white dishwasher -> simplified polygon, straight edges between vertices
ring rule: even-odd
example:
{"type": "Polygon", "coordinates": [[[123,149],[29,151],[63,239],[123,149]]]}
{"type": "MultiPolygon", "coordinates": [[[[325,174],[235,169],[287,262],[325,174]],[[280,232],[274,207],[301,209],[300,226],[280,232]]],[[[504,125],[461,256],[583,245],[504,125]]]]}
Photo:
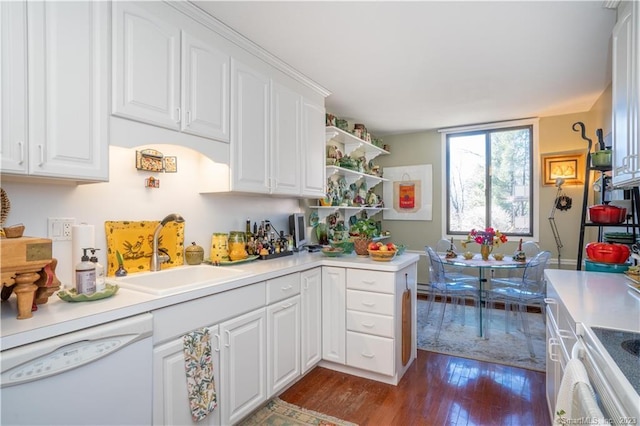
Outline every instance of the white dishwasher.
{"type": "Polygon", "coordinates": [[[0,352],[0,425],[33,425],[37,424],[56,425],[151,425],[152,418],[152,315],[142,314],[0,352]]]}

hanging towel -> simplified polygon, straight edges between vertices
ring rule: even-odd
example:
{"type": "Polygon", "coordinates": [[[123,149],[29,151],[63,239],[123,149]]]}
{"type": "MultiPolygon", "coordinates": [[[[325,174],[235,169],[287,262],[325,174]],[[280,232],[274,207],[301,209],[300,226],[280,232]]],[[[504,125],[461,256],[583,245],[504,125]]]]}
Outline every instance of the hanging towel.
{"type": "Polygon", "coordinates": [[[567,364],[561,381],[556,403],[555,412],[555,424],[565,424],[568,419],[583,419],[588,417],[595,420],[601,421],[604,417],[597,404],[594,392],[590,384],[588,374],[583,363],[577,356],[580,352],[581,346],[577,342],[572,351],[573,358],[567,364]]]}
{"type": "Polygon", "coordinates": [[[192,415],[192,419],[197,422],[203,419],[216,408],[217,404],[213,366],[211,352],[211,337],[208,328],[199,329],[183,336],[183,344],[189,406],[192,415]]]}

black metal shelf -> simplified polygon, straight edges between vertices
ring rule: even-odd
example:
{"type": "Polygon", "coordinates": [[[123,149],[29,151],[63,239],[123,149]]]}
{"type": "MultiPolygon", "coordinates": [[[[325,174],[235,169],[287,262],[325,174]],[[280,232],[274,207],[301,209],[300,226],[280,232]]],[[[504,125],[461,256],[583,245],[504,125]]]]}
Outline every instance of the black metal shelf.
{"type": "MultiPolygon", "coordinates": [[[[637,222],[640,217],[640,193],[637,186],[625,192],[625,199],[631,199],[631,211],[627,213],[627,217],[631,217],[631,223],[611,224],[604,224],[587,222],[587,208],[590,183],[590,172],[595,171],[603,174],[612,170],[612,166],[591,166],[591,158],[592,140],[586,137],[584,124],[581,122],[575,122],[572,129],[577,132],[576,124],[581,128],[583,139],[588,142],[586,157],[586,168],[581,219],[577,261],[577,270],[581,270],[584,250],[585,239],[584,237],[585,229],[589,227],[595,227],[599,228],[598,237],[598,241],[603,241],[603,228],[631,228],[632,238],[635,243],[639,234],[635,232],[640,226],[637,222]]],[[[606,203],[605,198],[606,189],[604,184],[601,189],[600,204],[606,203]]],[[[597,133],[600,138],[602,136],[601,129],[598,129],[597,133]]]]}

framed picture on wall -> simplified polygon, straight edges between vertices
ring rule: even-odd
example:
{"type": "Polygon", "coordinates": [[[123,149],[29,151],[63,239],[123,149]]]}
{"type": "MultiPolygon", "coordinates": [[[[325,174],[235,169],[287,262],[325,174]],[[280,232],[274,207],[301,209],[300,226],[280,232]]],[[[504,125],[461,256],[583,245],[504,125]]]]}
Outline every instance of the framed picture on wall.
{"type": "Polygon", "coordinates": [[[560,178],[564,179],[564,184],[571,185],[580,185],[584,184],[584,178],[586,167],[585,162],[587,153],[579,151],[573,151],[571,152],[563,152],[542,154],[543,180],[543,185],[548,186],[556,185],[556,179],[560,178]]]}

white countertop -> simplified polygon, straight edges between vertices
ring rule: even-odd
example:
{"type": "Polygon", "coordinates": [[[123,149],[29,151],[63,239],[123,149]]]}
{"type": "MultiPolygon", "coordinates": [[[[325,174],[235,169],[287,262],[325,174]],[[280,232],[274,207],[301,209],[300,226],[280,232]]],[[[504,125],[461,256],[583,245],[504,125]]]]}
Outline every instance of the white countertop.
{"type": "Polygon", "coordinates": [[[394,272],[418,261],[419,257],[417,253],[406,252],[389,262],[381,262],[373,261],[367,257],[359,257],[354,254],[333,258],[329,258],[320,253],[304,253],[268,260],[258,260],[234,266],[235,269],[241,269],[249,273],[241,278],[233,279],[217,284],[170,295],[160,296],[120,288],[117,294],[110,298],[89,302],[70,303],[60,300],[56,295],[52,295],[47,304],[39,305],[32,318],[17,320],[17,303],[14,295],[0,304],[1,331],[0,350],[4,350],[89,327],[161,308],[194,299],[226,291],[287,274],[301,271],[320,266],[331,266],[394,272]]]}
{"type": "Polygon", "coordinates": [[[544,271],[547,280],[551,283],[574,320],[589,327],[594,326],[636,332],[640,332],[640,294],[636,293],[625,284],[629,281],[624,274],[548,269],[544,271]]]}

